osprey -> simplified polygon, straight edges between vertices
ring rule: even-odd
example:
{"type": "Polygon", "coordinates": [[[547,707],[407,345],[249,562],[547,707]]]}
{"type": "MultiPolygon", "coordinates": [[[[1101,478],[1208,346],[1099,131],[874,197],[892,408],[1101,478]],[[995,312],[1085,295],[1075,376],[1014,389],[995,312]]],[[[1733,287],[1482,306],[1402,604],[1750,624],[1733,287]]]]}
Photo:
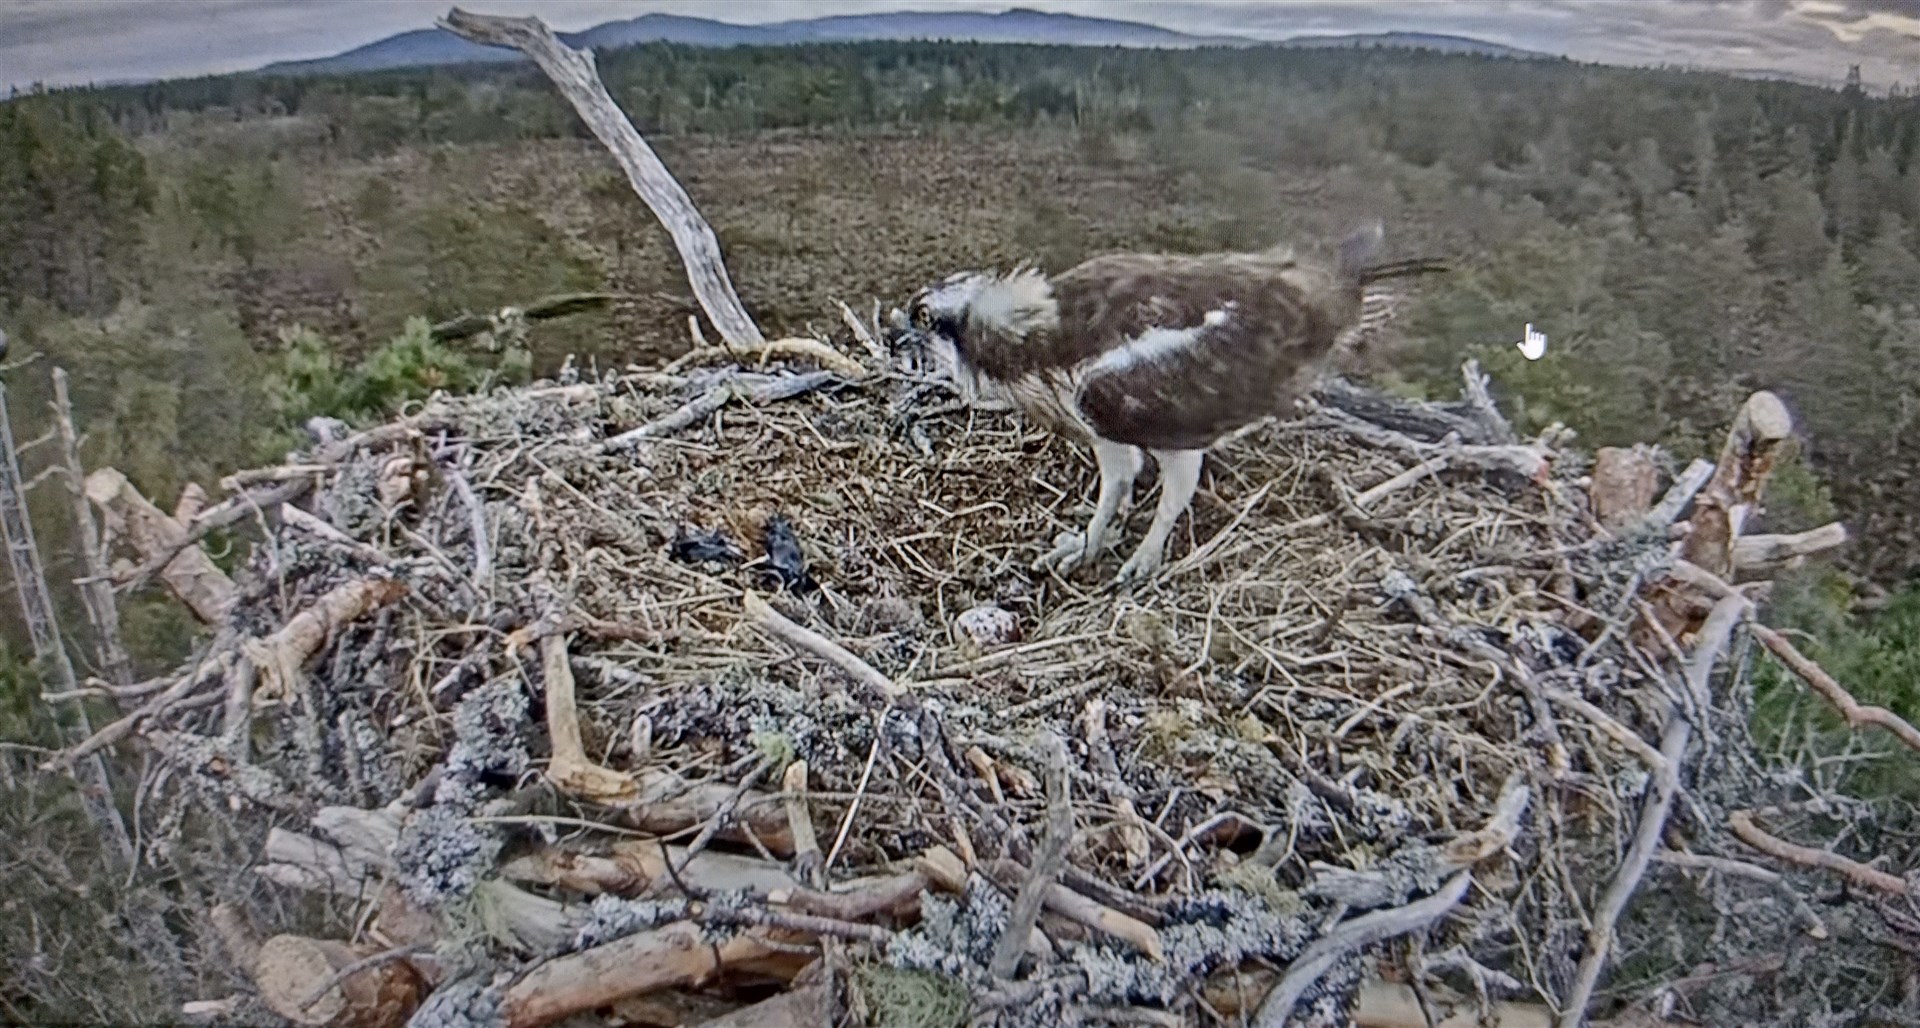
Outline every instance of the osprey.
{"type": "Polygon", "coordinates": [[[1206,451],[1224,436],[1268,416],[1293,414],[1332,351],[1372,331],[1391,309],[1391,295],[1369,285],[1391,277],[1445,269],[1438,261],[1374,262],[1384,232],[1377,222],[1345,238],[1332,266],[1302,258],[1284,246],[1256,252],[1187,255],[1124,253],[1096,257],[1051,278],[1027,266],[1005,274],[963,271],[913,294],[900,343],[930,356],[971,404],[1016,409],[1051,431],[1091,443],[1101,481],[1096,508],[1084,534],[1064,533],[1057,546],[1034,562],[1034,569],[1067,572],[1092,561],[1150,452],[1160,468],[1161,490],[1154,522],[1115,578],[1117,585],[1141,581],[1158,569],[1175,524],[1191,504],[1206,451]]]}

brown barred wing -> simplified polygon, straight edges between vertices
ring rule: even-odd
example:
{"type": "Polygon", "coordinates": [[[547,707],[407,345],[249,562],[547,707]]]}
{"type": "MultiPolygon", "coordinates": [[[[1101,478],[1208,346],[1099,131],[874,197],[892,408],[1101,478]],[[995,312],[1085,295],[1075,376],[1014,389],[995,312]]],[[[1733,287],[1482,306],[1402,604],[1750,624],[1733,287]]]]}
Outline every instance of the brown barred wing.
{"type": "Polygon", "coordinates": [[[1211,312],[1184,328],[1148,328],[1086,366],[1077,400],[1079,413],[1102,438],[1150,449],[1203,449],[1233,430],[1271,415],[1292,415],[1298,393],[1309,384],[1319,358],[1329,351],[1338,328],[1313,309],[1289,303],[1235,304],[1211,312]]]}

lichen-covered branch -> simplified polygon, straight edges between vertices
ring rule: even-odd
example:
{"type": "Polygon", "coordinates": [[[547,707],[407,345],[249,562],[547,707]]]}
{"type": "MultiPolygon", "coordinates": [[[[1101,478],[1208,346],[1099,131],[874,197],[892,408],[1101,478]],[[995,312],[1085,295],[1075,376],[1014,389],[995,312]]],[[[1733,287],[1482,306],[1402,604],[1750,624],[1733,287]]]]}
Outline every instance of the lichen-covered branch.
{"type": "Polygon", "coordinates": [[[1455,907],[1464,897],[1473,877],[1469,870],[1453,874],[1439,890],[1419,900],[1398,907],[1370,912],[1343,922],[1314,941],[1289,966],[1282,978],[1262,1003],[1253,1021],[1254,1028],[1286,1028],[1297,1002],[1313,984],[1347,954],[1391,937],[1423,929],[1455,907]]]}

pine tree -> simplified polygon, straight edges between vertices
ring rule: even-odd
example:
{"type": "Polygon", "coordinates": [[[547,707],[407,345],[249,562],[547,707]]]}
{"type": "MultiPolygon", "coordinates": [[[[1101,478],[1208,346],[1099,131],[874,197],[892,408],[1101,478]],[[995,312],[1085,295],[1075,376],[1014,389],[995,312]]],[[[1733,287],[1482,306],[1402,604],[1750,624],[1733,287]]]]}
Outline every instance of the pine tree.
{"type": "Polygon", "coordinates": [[[1724,219],[1730,208],[1729,190],[1723,178],[1719,150],[1715,136],[1712,113],[1703,111],[1695,115],[1691,140],[1691,150],[1685,170],[1684,187],[1709,219],[1716,223],[1724,219]]]}
{"type": "Polygon", "coordinates": [[[1859,275],[1863,298],[1868,302],[1890,307],[1920,306],[1920,260],[1906,244],[1907,230],[1906,221],[1893,211],[1885,211],[1880,215],[1875,233],[1862,251],[1859,262],[1859,275]]]}
{"type": "Polygon", "coordinates": [[[1871,229],[1863,164],[1859,157],[1859,134],[1858,119],[1849,112],[1835,158],[1827,172],[1825,199],[1835,237],[1845,253],[1854,254],[1864,244],[1871,229]]]}
{"type": "Polygon", "coordinates": [[[1631,154],[1623,165],[1623,171],[1633,190],[1637,207],[1644,218],[1658,200],[1674,189],[1678,179],[1663,157],[1657,142],[1649,137],[1643,137],[1634,144],[1631,154]]]}
{"type": "Polygon", "coordinates": [[[1803,175],[1782,173],[1767,180],[1762,191],[1766,204],[1758,235],[1758,255],[1761,266],[1769,272],[1792,278],[1802,278],[1816,274],[1825,262],[1831,247],[1825,231],[1826,215],[1819,196],[1803,175]]]}
{"type": "Polygon", "coordinates": [[[1920,156],[1915,156],[1910,162],[1903,178],[1902,192],[1906,217],[1917,233],[1911,244],[1916,252],[1920,252],[1920,156]]]}

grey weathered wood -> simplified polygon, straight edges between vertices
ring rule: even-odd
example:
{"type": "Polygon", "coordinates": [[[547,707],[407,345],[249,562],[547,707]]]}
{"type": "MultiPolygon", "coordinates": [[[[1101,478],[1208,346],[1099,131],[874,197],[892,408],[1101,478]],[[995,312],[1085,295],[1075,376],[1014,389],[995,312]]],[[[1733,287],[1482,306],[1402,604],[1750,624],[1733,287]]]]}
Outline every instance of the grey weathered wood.
{"type": "Polygon", "coordinates": [[[53,371],[55,425],[59,435],[69,492],[73,503],[79,550],[88,574],[81,591],[87,614],[95,630],[99,660],[108,680],[117,685],[130,685],[133,680],[130,660],[121,635],[117,606],[109,578],[109,569],[85,488],[85,473],[80,459],[78,436],[74,422],[66,372],[57,366],[53,371]]]}
{"type": "Polygon", "coordinates": [[[1452,434],[1468,445],[1489,445],[1514,442],[1510,430],[1503,435],[1468,402],[1444,403],[1420,403],[1361,387],[1331,374],[1318,383],[1313,395],[1315,401],[1424,442],[1437,442],[1452,434]]]}
{"type": "Polygon", "coordinates": [[[597,73],[594,55],[563,45],[540,18],[479,15],[455,7],[439,22],[443,27],[472,42],[517,49],[534,60],[624,169],[631,186],[669,231],[685,265],[696,299],[724,340],[734,346],[759,345],[766,340],[741,303],[730,280],[714,233],[683,189],[610,96],[597,73]]]}
{"type": "MultiPolygon", "coordinates": [[[[78,678],[61,636],[28,514],[5,397],[4,385],[0,385],[0,528],[37,660],[53,674],[60,693],[77,694],[78,678]]],[[[82,806],[103,836],[103,844],[122,866],[132,866],[135,855],[132,839],[113,799],[111,782],[105,762],[96,752],[74,766],[82,806]]],[[[83,739],[94,733],[83,705],[77,698],[71,702],[70,721],[61,727],[78,733],[83,739]]]]}

